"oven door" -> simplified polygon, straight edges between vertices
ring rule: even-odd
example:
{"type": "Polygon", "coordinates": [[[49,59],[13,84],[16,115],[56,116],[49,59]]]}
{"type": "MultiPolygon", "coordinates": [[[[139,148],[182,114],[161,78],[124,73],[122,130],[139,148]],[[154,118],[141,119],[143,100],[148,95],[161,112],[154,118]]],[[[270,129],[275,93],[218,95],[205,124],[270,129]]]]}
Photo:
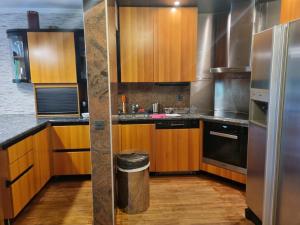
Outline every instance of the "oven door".
{"type": "Polygon", "coordinates": [[[246,174],[247,150],[247,128],[243,127],[212,122],[205,122],[204,141],[204,156],[203,161],[206,163],[211,164],[227,169],[246,174]]]}

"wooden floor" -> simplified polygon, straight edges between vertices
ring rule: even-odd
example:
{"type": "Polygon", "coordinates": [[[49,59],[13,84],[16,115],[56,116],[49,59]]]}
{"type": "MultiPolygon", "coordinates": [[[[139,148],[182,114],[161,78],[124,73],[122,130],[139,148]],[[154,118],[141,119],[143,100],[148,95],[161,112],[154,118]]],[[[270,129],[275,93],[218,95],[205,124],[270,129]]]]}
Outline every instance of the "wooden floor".
{"type": "Polygon", "coordinates": [[[92,225],[92,206],[91,185],[91,181],[86,179],[78,179],[76,180],[70,180],[64,181],[60,180],[52,181],[41,191],[16,219],[14,225],[92,225]]]}
{"type": "MultiPolygon", "coordinates": [[[[244,219],[245,197],[242,189],[226,182],[203,175],[197,177],[188,176],[170,177],[155,177],[150,179],[150,207],[147,212],[135,215],[127,215],[118,210],[116,220],[116,225],[253,225],[244,219]]],[[[61,181],[51,182],[33,201],[19,216],[14,224],[19,225],[92,225],[92,215],[91,182],[86,180],[75,181],[61,181]]]]}

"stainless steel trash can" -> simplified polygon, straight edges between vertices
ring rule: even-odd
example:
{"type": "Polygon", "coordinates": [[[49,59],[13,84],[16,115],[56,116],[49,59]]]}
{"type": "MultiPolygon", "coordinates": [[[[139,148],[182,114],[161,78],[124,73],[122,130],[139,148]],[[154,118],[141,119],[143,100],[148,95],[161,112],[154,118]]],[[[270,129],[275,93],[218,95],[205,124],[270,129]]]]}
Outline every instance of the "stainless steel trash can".
{"type": "Polygon", "coordinates": [[[149,193],[149,169],[150,163],[148,154],[140,153],[132,153],[130,154],[121,154],[117,155],[117,179],[118,201],[118,207],[123,211],[129,214],[133,214],[143,212],[147,210],[149,206],[149,193]]]}

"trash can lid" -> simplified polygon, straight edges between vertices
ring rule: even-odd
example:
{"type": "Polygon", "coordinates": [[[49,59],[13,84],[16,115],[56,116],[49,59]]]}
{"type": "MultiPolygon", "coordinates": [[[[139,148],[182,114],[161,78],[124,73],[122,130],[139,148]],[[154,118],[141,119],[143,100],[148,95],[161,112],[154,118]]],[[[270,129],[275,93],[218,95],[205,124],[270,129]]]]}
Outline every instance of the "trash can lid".
{"type": "Polygon", "coordinates": [[[117,157],[117,166],[122,169],[126,170],[137,169],[145,166],[148,165],[149,161],[149,157],[148,154],[144,153],[128,153],[126,154],[118,154],[117,157]]]}

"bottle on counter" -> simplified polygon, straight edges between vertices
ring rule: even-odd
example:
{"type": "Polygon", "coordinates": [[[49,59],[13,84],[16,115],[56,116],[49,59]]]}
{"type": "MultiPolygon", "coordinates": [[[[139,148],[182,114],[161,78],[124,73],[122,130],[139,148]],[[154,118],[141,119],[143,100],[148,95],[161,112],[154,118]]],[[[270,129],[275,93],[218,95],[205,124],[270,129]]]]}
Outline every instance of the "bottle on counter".
{"type": "Polygon", "coordinates": [[[127,110],[126,112],[126,96],[124,95],[121,96],[122,104],[122,113],[125,114],[126,114],[127,110]]]}

